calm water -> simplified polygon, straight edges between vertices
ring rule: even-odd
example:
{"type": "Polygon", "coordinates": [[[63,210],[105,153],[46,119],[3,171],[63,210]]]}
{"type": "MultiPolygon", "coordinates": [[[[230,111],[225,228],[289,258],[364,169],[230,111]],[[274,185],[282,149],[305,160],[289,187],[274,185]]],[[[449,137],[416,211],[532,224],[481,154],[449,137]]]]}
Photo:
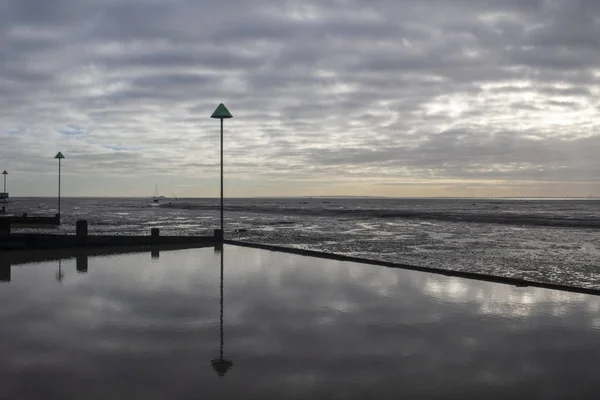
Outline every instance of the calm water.
{"type": "Polygon", "coordinates": [[[54,260],[12,265],[7,275],[7,257],[3,258],[2,276],[5,281],[0,287],[0,399],[115,399],[296,398],[335,399],[391,398],[596,399],[600,385],[600,369],[597,364],[600,341],[600,297],[539,289],[522,288],[400,270],[228,246],[220,253],[211,248],[61,259],[54,260]],[[224,259],[222,337],[221,333],[221,253],[224,259]],[[225,375],[220,378],[212,363],[225,375]]]}
{"type": "MultiPolygon", "coordinates": [[[[545,282],[600,289],[600,201],[596,200],[482,199],[226,199],[225,223],[228,237],[253,242],[303,248],[379,260],[513,277],[545,282]]],[[[63,199],[62,207],[64,224],[58,232],[73,233],[76,219],[88,219],[92,233],[129,235],[149,233],[151,227],[160,227],[163,234],[184,235],[207,235],[218,226],[218,199],[164,199],[161,207],[151,207],[149,199],[106,199],[63,199]]],[[[56,199],[17,199],[9,205],[9,211],[52,214],[56,211],[56,199]]]]}

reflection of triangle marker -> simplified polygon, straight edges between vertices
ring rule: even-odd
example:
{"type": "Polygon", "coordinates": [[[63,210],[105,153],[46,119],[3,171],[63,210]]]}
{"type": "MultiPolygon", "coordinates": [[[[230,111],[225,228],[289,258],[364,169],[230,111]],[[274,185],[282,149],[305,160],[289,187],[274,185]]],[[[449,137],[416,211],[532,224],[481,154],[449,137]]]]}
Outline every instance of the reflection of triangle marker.
{"type": "Polygon", "coordinates": [[[223,315],[224,309],[224,249],[222,246],[220,249],[221,270],[220,281],[220,354],[218,358],[211,360],[211,365],[220,378],[224,377],[227,372],[233,367],[233,362],[228,360],[224,359],[223,355],[224,339],[223,315]]]}
{"type": "Polygon", "coordinates": [[[227,372],[232,368],[233,364],[232,362],[224,359],[215,359],[211,361],[212,368],[216,371],[220,378],[224,377],[227,372]]]}

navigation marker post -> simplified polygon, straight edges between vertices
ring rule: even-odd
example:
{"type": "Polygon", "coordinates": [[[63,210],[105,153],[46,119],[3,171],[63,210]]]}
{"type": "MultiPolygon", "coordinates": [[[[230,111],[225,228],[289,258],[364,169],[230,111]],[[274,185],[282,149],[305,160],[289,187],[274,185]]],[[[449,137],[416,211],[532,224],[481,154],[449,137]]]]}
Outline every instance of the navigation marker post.
{"type": "Polygon", "coordinates": [[[59,151],[54,158],[59,160],[59,164],[58,185],[58,210],[57,219],[59,226],[60,224],[61,204],[61,160],[65,158],[63,154],[59,151]]]}
{"type": "Polygon", "coordinates": [[[3,204],[2,211],[5,211],[6,209],[6,204],[8,195],[6,191],[6,182],[8,173],[5,169],[2,174],[4,178],[4,183],[2,199],[3,199],[3,204]]]}
{"type": "Polygon", "coordinates": [[[223,208],[223,119],[228,119],[233,117],[223,103],[220,103],[216,109],[211,116],[211,118],[220,119],[220,230],[219,237],[222,242],[224,237],[223,208]]]}

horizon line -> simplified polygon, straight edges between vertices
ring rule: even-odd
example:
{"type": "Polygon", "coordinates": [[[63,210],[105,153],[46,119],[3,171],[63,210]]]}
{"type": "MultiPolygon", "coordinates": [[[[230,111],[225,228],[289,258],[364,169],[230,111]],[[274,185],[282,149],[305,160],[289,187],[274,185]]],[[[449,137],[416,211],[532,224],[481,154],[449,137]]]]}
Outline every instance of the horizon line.
{"type": "MultiPolygon", "coordinates": [[[[305,195],[295,196],[291,195],[289,196],[226,196],[225,199],[278,199],[282,198],[323,199],[417,199],[589,199],[600,199],[600,195],[576,196],[379,196],[357,195],[305,195]]],[[[61,199],[68,199],[98,198],[107,199],[113,198],[134,199],[150,199],[154,196],[91,196],[87,195],[73,196],[67,196],[61,195],[61,199]]],[[[163,200],[172,199],[220,199],[220,196],[208,197],[192,197],[186,196],[182,197],[176,196],[170,197],[164,196],[163,200]]],[[[56,199],[58,196],[16,196],[9,199],[30,198],[56,199]]]]}

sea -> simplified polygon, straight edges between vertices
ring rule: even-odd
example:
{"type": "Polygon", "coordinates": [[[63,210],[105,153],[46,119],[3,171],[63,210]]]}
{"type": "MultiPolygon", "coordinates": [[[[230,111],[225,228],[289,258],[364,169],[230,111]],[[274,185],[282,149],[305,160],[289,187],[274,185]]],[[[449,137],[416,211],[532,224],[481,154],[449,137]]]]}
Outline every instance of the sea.
{"type": "MultiPolygon", "coordinates": [[[[588,288],[600,289],[600,199],[478,198],[336,198],[225,198],[224,216],[225,236],[235,240],[313,250],[405,264],[473,272],[588,288]]],[[[54,228],[33,228],[15,230],[21,232],[74,234],[76,220],[87,219],[90,234],[128,235],[150,235],[150,228],[159,227],[162,235],[212,235],[220,222],[220,203],[218,198],[162,198],[157,207],[149,198],[61,198],[62,226],[54,228]]],[[[56,198],[13,198],[6,208],[9,214],[54,215],[58,206],[56,198]]]]}

